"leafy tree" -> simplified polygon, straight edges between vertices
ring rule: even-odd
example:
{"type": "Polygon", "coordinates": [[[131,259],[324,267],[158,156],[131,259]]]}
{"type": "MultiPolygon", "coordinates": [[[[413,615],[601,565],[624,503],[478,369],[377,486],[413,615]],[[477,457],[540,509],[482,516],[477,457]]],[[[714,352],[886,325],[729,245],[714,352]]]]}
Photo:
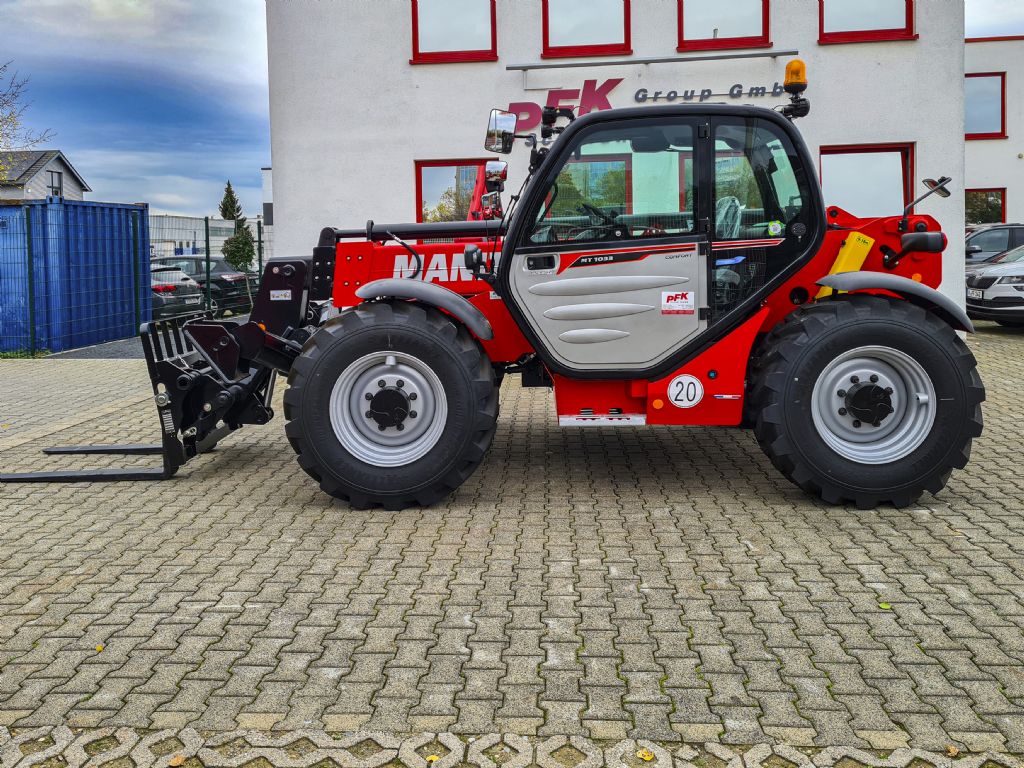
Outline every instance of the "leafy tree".
{"type": "Polygon", "coordinates": [[[460,188],[459,184],[446,188],[439,198],[437,205],[432,208],[424,205],[423,216],[423,222],[439,222],[462,221],[468,219],[470,207],[472,203],[473,188],[460,188]]]}
{"type": "Polygon", "coordinates": [[[232,186],[231,181],[227,181],[223,197],[219,206],[219,213],[223,219],[235,222],[234,233],[231,237],[227,239],[222,247],[222,252],[228,264],[240,271],[244,272],[251,269],[256,255],[256,244],[251,230],[247,225],[247,220],[243,213],[241,204],[232,186]]]}
{"type": "Polygon", "coordinates": [[[982,191],[984,192],[967,192],[966,197],[966,223],[971,224],[997,223],[1001,222],[1003,217],[1002,200],[998,194],[982,191]]]}
{"type": "Polygon", "coordinates": [[[246,226],[242,226],[229,238],[225,242],[222,249],[226,261],[237,270],[244,272],[252,269],[256,248],[255,239],[250,228],[246,226]]]}
{"type": "Polygon", "coordinates": [[[27,149],[49,140],[55,135],[52,131],[33,132],[24,127],[23,121],[24,113],[29,105],[25,100],[28,78],[19,78],[17,73],[10,70],[11,61],[0,65],[0,180],[6,179],[7,170],[3,153],[20,149],[27,149]]]}

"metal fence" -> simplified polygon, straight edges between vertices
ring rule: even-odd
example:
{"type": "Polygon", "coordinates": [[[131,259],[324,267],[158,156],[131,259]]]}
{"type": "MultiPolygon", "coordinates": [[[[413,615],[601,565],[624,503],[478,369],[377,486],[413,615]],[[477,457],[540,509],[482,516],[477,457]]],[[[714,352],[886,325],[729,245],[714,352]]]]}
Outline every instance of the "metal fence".
{"type": "Polygon", "coordinates": [[[263,227],[260,221],[247,224],[252,242],[251,260],[247,265],[233,266],[225,259],[225,244],[240,231],[235,222],[214,217],[200,217],[154,214],[150,216],[150,252],[153,286],[154,317],[161,318],[182,313],[183,308],[192,311],[204,309],[220,316],[244,315],[249,312],[258,287],[263,263],[263,227]],[[181,305],[186,298],[189,304],[181,305]]]}
{"type": "Polygon", "coordinates": [[[140,325],[147,321],[206,310],[222,316],[247,314],[257,290],[263,262],[263,226],[258,220],[250,226],[253,237],[253,258],[249,267],[237,270],[226,264],[222,253],[225,242],[236,233],[235,222],[215,218],[150,215],[147,206],[49,199],[0,205],[0,357],[42,355],[136,336],[140,325]]]}

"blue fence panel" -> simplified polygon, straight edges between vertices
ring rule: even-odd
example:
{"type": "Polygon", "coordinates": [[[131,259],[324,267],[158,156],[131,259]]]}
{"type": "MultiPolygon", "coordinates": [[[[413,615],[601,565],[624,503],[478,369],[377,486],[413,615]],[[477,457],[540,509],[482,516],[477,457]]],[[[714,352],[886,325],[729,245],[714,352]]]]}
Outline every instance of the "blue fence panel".
{"type": "Polygon", "coordinates": [[[148,206],[68,201],[51,198],[43,201],[30,201],[18,206],[0,206],[0,246],[0,352],[60,351],[135,336],[140,323],[151,319],[148,206]]]}
{"type": "Polygon", "coordinates": [[[31,345],[32,328],[29,322],[29,269],[25,209],[20,206],[0,206],[0,353],[27,350],[31,345]]]}

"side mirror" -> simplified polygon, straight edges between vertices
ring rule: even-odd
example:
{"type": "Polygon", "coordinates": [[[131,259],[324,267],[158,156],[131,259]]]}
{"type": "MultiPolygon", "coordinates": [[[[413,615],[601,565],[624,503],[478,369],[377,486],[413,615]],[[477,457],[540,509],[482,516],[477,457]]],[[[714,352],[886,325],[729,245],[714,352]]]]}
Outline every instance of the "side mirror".
{"type": "Polygon", "coordinates": [[[498,210],[501,206],[500,192],[491,192],[481,196],[481,206],[486,209],[498,210]]]}
{"type": "Polygon", "coordinates": [[[504,161],[488,161],[485,166],[485,179],[487,182],[500,183],[507,181],[507,177],[508,163],[504,161]]]}
{"type": "Polygon", "coordinates": [[[968,245],[966,248],[966,255],[972,255],[984,252],[980,246],[976,245],[968,245]]]}
{"type": "Polygon", "coordinates": [[[518,119],[517,114],[497,109],[493,109],[491,112],[484,146],[485,150],[503,154],[511,153],[514,142],[518,119]]]}
{"type": "Polygon", "coordinates": [[[949,198],[951,194],[947,187],[951,179],[947,177],[942,177],[937,181],[930,178],[925,179],[923,183],[929,190],[933,191],[941,197],[944,198],[949,198]]]}

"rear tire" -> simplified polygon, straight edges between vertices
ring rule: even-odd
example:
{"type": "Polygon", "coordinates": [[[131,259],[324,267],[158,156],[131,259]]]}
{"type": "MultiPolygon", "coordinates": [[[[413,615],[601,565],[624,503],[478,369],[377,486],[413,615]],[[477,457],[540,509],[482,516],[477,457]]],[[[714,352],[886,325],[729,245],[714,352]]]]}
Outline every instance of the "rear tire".
{"type": "Polygon", "coordinates": [[[329,321],[310,338],[292,368],[284,401],[287,435],[304,470],[320,483],[321,490],[360,509],[380,505],[390,510],[434,504],[460,486],[480,464],[492,440],[496,425],[498,397],[490,361],[467,330],[436,310],[407,302],[374,302],[350,309],[329,321]]]}
{"type": "Polygon", "coordinates": [[[969,460],[972,439],[981,434],[984,391],[973,354],[950,326],[934,315],[904,300],[860,294],[843,296],[796,310],[764,339],[752,378],[751,400],[756,439],[777,469],[798,486],[832,504],[851,502],[864,510],[887,502],[901,508],[915,502],[925,490],[935,494],[943,488],[953,469],[963,468],[969,460]]]}

